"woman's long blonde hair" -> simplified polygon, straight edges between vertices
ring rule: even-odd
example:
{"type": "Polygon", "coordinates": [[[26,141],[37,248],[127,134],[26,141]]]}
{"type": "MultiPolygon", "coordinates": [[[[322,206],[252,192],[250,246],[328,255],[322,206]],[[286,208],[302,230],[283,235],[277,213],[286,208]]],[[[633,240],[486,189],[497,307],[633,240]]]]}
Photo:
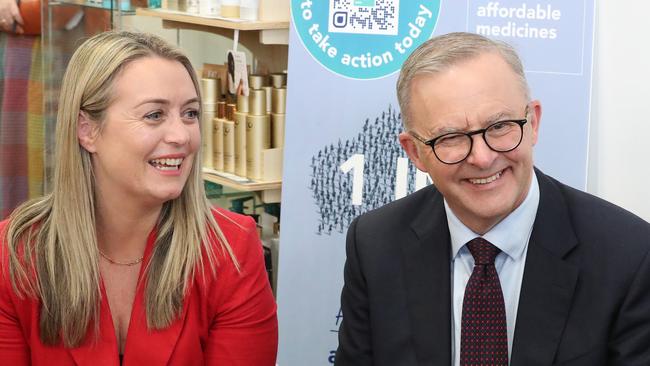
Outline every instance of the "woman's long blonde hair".
{"type": "MultiPolygon", "coordinates": [[[[93,172],[90,153],[80,146],[77,135],[78,116],[82,111],[95,121],[103,122],[106,110],[113,98],[112,88],[115,78],[127,64],[137,59],[154,56],[180,62],[186,68],[200,99],[200,88],[193,68],[188,58],[179,50],[154,35],[122,31],[98,34],[82,44],[71,59],[62,82],[55,138],[55,161],[52,192],[41,198],[26,202],[12,213],[6,233],[10,277],[14,291],[21,296],[30,296],[39,299],[42,304],[40,316],[40,338],[44,344],[55,345],[62,341],[66,347],[75,347],[83,342],[92,323],[96,333],[99,323],[99,310],[101,298],[95,214],[95,193],[93,172]]],[[[205,269],[203,254],[207,256],[212,275],[217,264],[217,254],[230,260],[238,267],[236,259],[212,214],[210,204],[205,195],[201,172],[200,152],[195,159],[187,182],[179,197],[164,204],[158,222],[156,243],[146,273],[145,305],[148,326],[152,329],[166,328],[175,320],[182,308],[185,293],[198,271],[202,274],[205,269]],[[219,240],[221,253],[213,253],[209,238],[219,240]]]]}

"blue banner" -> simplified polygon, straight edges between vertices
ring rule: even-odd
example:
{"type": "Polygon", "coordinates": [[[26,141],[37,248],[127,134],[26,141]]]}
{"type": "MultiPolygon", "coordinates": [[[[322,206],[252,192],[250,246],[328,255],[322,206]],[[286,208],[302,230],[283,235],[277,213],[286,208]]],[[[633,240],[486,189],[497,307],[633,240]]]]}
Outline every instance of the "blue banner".
{"type": "Polygon", "coordinates": [[[542,101],[543,112],[538,143],[535,149],[535,163],[545,172],[579,189],[585,189],[586,180],[593,40],[594,1],[509,1],[303,0],[292,0],[292,22],[289,52],[289,78],[283,188],[281,245],[278,272],[278,297],[280,328],[280,348],[278,362],[279,366],[332,365],[337,344],[337,332],[342,316],[339,307],[345,257],[345,232],[352,219],[362,213],[403,196],[429,183],[428,178],[409,163],[397,140],[401,127],[401,118],[395,91],[396,79],[402,63],[411,51],[431,36],[457,31],[473,32],[505,41],[514,46],[522,57],[533,98],[542,101]]]}

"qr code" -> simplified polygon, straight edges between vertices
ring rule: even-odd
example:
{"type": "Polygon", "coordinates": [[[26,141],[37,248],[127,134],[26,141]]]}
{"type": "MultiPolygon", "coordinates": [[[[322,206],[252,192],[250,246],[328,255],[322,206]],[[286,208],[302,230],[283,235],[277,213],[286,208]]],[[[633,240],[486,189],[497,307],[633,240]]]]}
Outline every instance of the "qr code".
{"type": "Polygon", "coordinates": [[[330,0],[329,19],[328,31],[332,33],[368,34],[385,35],[398,35],[399,11],[399,0],[330,0]]]}

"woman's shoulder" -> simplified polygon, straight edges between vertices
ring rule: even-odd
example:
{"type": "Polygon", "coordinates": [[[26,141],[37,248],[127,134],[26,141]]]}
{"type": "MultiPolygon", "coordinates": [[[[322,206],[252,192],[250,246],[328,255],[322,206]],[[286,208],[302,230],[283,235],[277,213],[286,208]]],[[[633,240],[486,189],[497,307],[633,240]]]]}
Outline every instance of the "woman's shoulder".
{"type": "Polygon", "coordinates": [[[218,207],[213,207],[211,210],[214,218],[220,228],[224,232],[224,236],[228,234],[233,235],[245,234],[252,230],[256,231],[256,224],[253,218],[249,216],[237,213],[218,207]]]}
{"type": "MultiPolygon", "coordinates": [[[[234,256],[240,265],[244,262],[251,256],[255,256],[257,251],[261,251],[261,243],[257,231],[257,226],[255,220],[251,217],[233,212],[220,208],[213,208],[212,213],[215,220],[234,256]]],[[[211,243],[220,260],[225,256],[230,257],[223,250],[221,243],[216,238],[212,237],[211,243]]]]}
{"type": "Polygon", "coordinates": [[[12,278],[9,267],[9,248],[6,236],[8,227],[10,222],[8,218],[0,222],[0,315],[16,317],[20,312],[24,316],[29,313],[30,307],[28,306],[33,300],[31,297],[24,293],[20,295],[16,292],[16,288],[12,283],[12,278]]]}
{"type": "Polygon", "coordinates": [[[8,267],[9,257],[8,244],[6,236],[9,223],[9,218],[0,221],[0,267],[1,275],[0,279],[4,282],[5,274],[8,274],[8,267]]]}
{"type": "Polygon", "coordinates": [[[9,218],[3,219],[5,220],[0,221],[0,240],[1,240],[3,244],[3,246],[6,241],[5,235],[6,237],[6,231],[8,227],[9,223],[9,218]]]}

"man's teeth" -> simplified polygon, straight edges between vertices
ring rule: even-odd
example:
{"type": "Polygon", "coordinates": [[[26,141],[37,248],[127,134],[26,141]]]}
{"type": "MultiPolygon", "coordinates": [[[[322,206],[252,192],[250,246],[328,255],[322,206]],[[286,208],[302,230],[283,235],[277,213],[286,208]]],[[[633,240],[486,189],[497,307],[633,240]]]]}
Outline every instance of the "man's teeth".
{"type": "Polygon", "coordinates": [[[154,159],[149,161],[150,164],[156,168],[160,170],[167,171],[180,169],[179,168],[183,160],[183,158],[176,158],[174,159],[154,159]]]}
{"type": "Polygon", "coordinates": [[[502,173],[503,172],[498,172],[492,176],[485,178],[480,178],[474,179],[470,178],[469,181],[473,184],[487,184],[492,182],[498,179],[502,173]]]}

